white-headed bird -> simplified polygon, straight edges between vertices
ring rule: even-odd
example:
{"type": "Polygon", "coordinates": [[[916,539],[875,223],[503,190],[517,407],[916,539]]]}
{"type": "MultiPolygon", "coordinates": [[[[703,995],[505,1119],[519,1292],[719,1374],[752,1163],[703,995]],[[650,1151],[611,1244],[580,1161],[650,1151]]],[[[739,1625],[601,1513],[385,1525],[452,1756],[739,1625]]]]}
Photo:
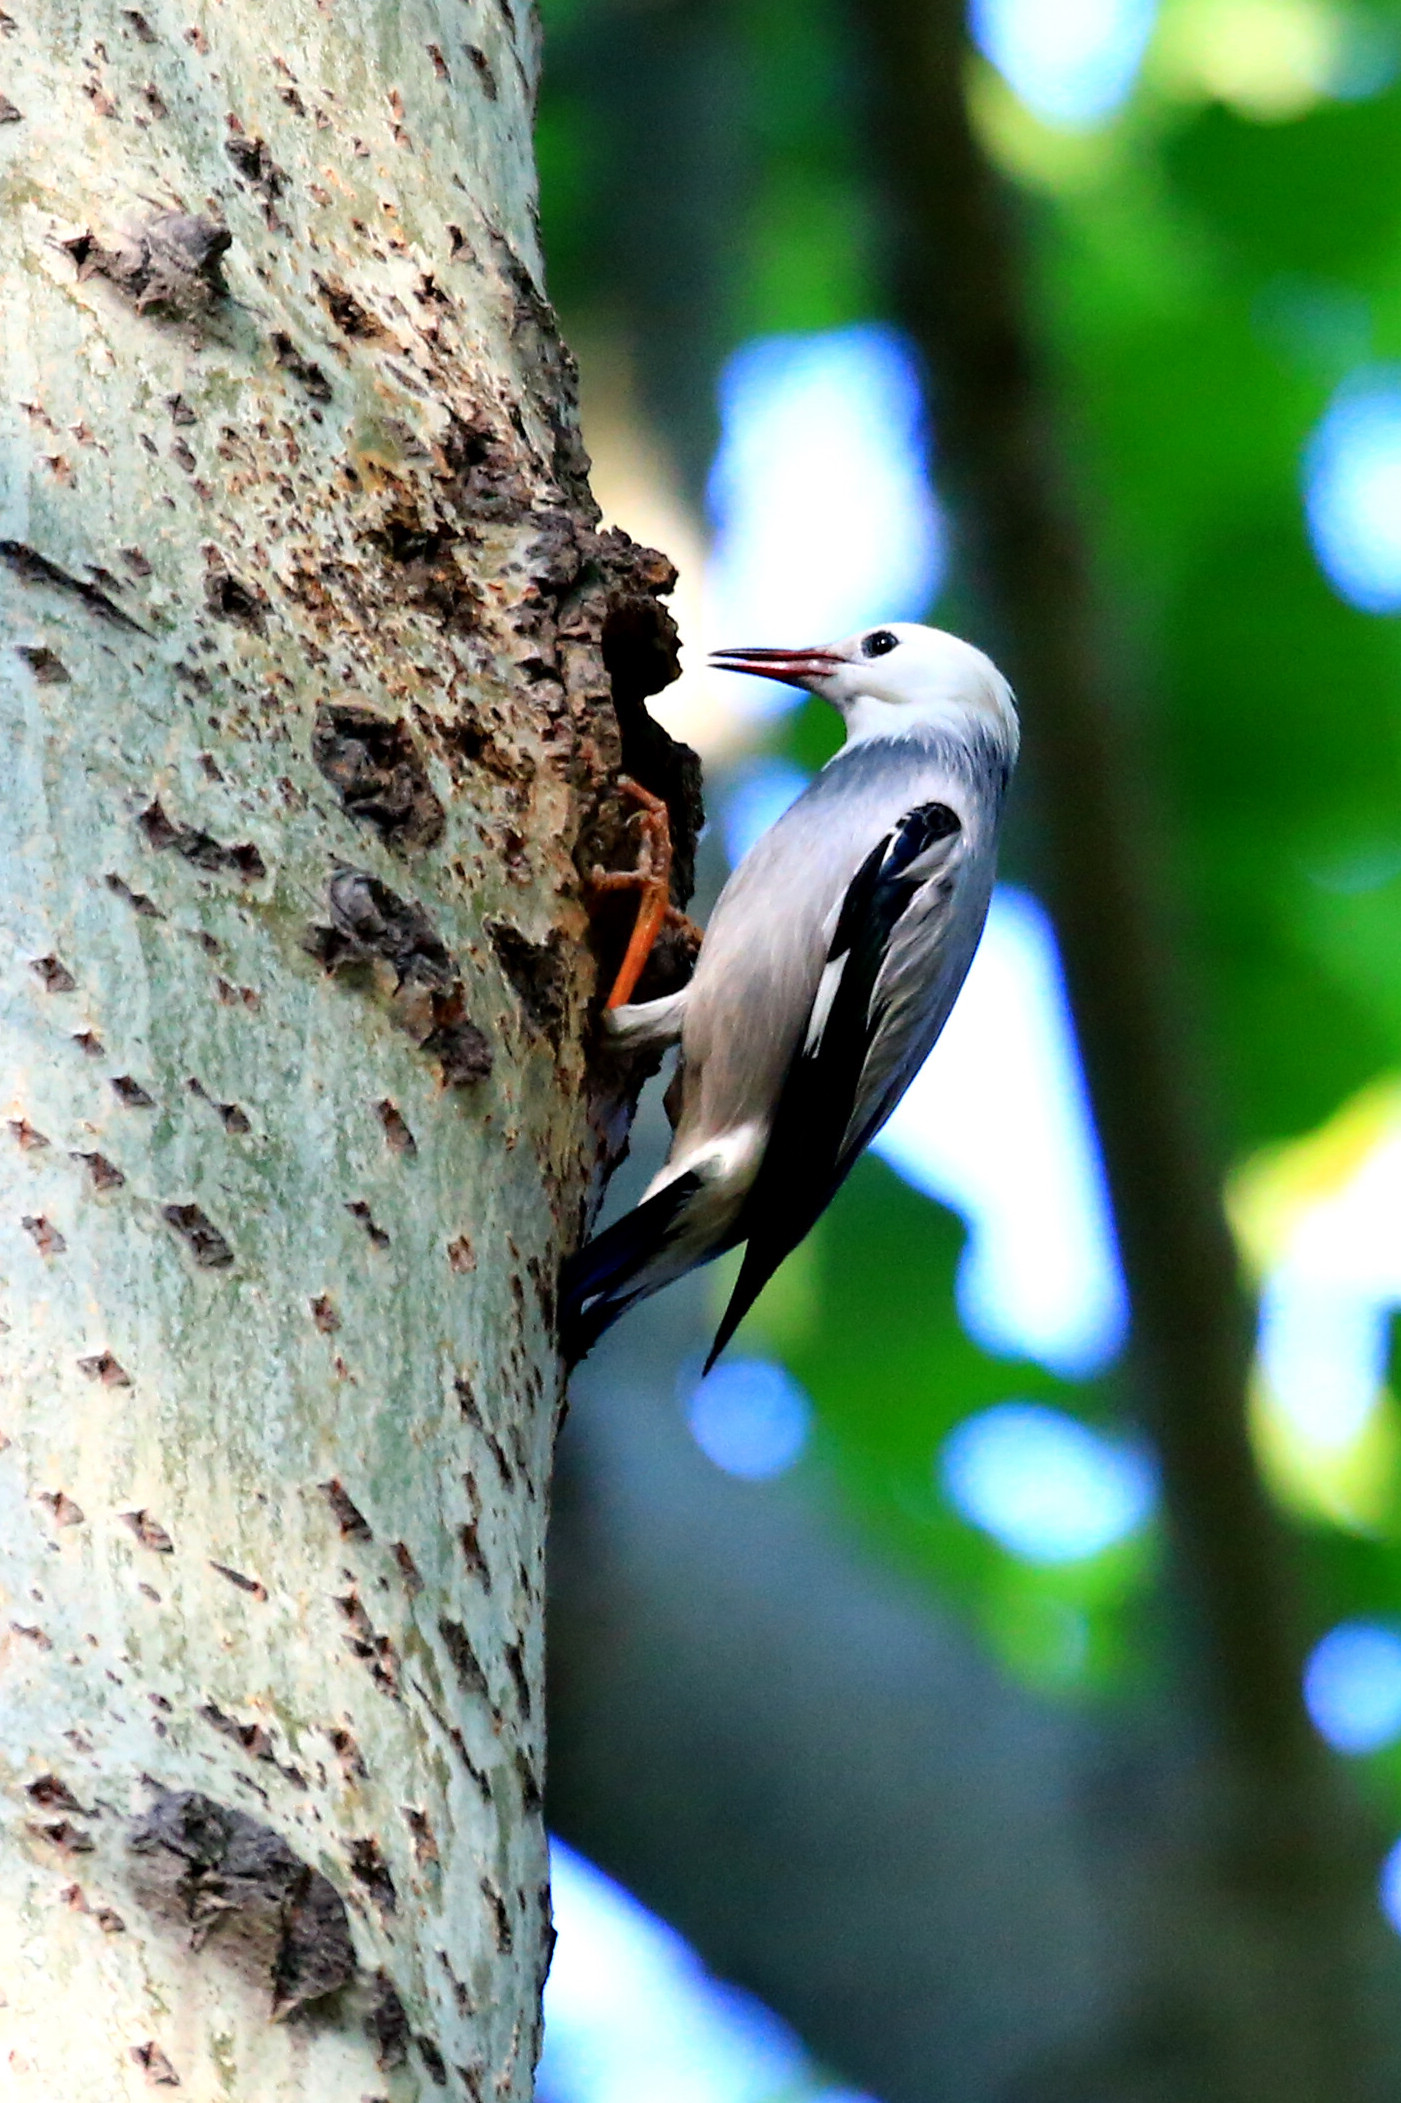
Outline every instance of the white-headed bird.
{"type": "Polygon", "coordinates": [[[746,1254],[706,1366],[712,1364],[773,1272],[809,1231],[916,1074],[948,1019],[979,942],[993,886],[1001,811],[1020,736],[1010,685],[984,654],[951,634],[905,622],[875,628],[822,649],[736,649],[713,654],[717,668],[766,676],[806,689],[835,705],[847,726],[844,746],[743,859],[720,894],[690,983],[668,998],[611,1008],[603,1023],[617,1043],[645,1050],[680,1043],[680,1107],[668,1160],[637,1207],[592,1240],[564,1267],[561,1343],[574,1363],[630,1304],[743,1242],[746,1254]]]}

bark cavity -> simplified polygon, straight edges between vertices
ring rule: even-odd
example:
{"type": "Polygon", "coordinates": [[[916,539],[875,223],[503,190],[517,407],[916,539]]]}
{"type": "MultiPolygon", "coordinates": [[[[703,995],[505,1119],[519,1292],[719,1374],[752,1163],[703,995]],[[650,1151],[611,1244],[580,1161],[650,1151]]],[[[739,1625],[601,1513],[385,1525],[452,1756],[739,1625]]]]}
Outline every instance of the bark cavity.
{"type": "Polygon", "coordinates": [[[218,558],[210,559],[204,582],[205,605],[212,615],[248,628],[260,635],[266,631],[269,603],[261,588],[250,587],[230,572],[218,558]]]}

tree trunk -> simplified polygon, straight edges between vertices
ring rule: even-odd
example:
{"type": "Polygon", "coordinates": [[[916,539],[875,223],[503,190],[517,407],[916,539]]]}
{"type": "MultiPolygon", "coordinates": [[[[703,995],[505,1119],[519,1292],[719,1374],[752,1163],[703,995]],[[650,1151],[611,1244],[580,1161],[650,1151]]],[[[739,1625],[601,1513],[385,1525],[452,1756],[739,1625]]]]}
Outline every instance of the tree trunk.
{"type": "Polygon", "coordinates": [[[585,1031],[596,971],[579,869],[627,857],[620,763],[694,818],[693,778],[640,705],[674,670],[665,563],[595,529],[567,364],[539,286],[529,134],[536,56],[524,6],[439,12],[428,0],[129,9],[51,5],[0,17],[1,702],[9,784],[0,821],[7,1130],[0,1144],[0,1508],[0,2057],[22,2097],[104,2103],[160,2085],[256,2103],[445,2093],[506,2103],[529,2097],[549,1932],[542,1815],[542,1544],[559,1390],[552,1279],[628,1111],[615,1082],[589,1087],[585,1031]]]}

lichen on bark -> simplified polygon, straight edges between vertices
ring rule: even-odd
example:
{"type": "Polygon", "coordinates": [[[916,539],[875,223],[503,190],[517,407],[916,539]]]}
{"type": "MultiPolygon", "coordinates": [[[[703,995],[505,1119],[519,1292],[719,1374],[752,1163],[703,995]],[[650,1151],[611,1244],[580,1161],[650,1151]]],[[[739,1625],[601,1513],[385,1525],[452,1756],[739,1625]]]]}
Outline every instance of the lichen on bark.
{"type": "Polygon", "coordinates": [[[643,702],[675,668],[666,561],[599,529],[574,415],[572,373],[541,288],[528,134],[537,54],[524,10],[376,0],[122,9],[90,3],[7,15],[0,56],[24,93],[0,133],[0,709],[10,786],[0,809],[0,1020],[8,1096],[0,1148],[0,1852],[0,2053],[27,2096],[103,2100],[161,2085],[232,2098],[528,2097],[549,1938],[542,1825],[542,1550],[559,1385],[552,1282],[629,1114],[625,1079],[590,1064],[590,1017],[619,927],[590,921],[585,876],[630,854],[623,767],[668,796],[683,848],[698,816],[694,766],[647,718],[643,702]]]}

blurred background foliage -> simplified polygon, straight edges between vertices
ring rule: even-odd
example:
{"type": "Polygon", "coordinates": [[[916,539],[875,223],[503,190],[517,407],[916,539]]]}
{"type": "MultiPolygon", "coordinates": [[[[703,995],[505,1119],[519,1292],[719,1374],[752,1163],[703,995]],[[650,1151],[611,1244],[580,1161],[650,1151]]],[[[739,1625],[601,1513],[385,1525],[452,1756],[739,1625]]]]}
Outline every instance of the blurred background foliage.
{"type": "MultiPolygon", "coordinates": [[[[1401,1440],[1391,1326],[1401,1295],[1401,221],[1401,6],[1390,0],[982,0],[967,64],[975,131],[1013,199],[1038,350],[1122,695],[1154,792],[1150,842],[1170,908],[1240,1262],[1262,1311],[1250,1417],[1260,1467],[1289,1522],[1306,1583],[1308,1712],[1378,1821],[1369,1878],[1401,1927],[1401,1696],[1401,1440]]],[[[707,683],[698,662],[708,644],[817,640],[867,619],[924,616],[986,640],[948,556],[948,521],[894,508],[872,542],[843,459],[918,364],[898,333],[891,203],[872,141],[872,63],[862,8],[820,0],[543,0],[547,58],[538,137],[548,288],[580,357],[586,430],[606,511],[677,558],[687,679],[657,712],[706,754],[712,824],[705,878],[712,896],[746,811],[772,809],[837,743],[820,703],[777,714],[707,683]],[[783,413],[754,358],[776,342],[777,371],[835,344],[868,359],[854,396],[818,400],[798,456],[755,446],[753,418],[783,413]],[[769,603],[777,632],[721,632],[726,621],[769,603]],[[922,604],[900,550],[928,530],[922,604]],[[777,506],[771,536],[735,520],[767,495],[777,506]],[[788,632],[828,590],[834,607],[812,634],[788,632]],[[837,583],[862,570],[849,618],[837,583]]],[[[1124,1366],[1113,1234],[1089,1221],[1060,1240],[1057,1173],[1011,1147],[981,1195],[947,1172],[947,1144],[908,1125],[885,1159],[870,1157],[745,1326],[727,1399],[694,1389],[694,1357],[725,1280],[616,1342],[580,1387],[585,1418],[622,1388],[648,1386],[722,1468],[802,1494],[856,1565],[889,1567],[939,1614],[951,1605],[1013,1682],[1107,1730],[1171,1702],[1177,1673],[1148,1450],[1124,1366]],[[968,1270],[1032,1199],[1044,1261],[1098,1309],[1071,1339],[979,1303],[968,1270]]],[[[1047,841],[1032,796],[1014,802],[1004,863],[1010,908],[1045,891],[1047,841]]],[[[1029,1077],[1024,1102],[1065,1089],[1079,1174],[1103,1195],[1092,1130],[1063,1076],[1029,1077]]],[[[586,1713],[568,1693],[556,1706],[563,1811],[588,1838],[569,1737],[586,1713]]],[[[988,2087],[1009,2098],[1216,2094],[1105,2078],[1098,2087],[988,2087]]],[[[916,420],[881,444],[928,452],[937,499],[940,437],[916,420]]],[[[987,997],[980,1026],[1019,1033],[1029,1013],[987,997]]],[[[917,1114],[958,1124],[947,1090],[917,1114]]],[[[982,2095],[974,2081],[909,2093],[982,2095]]]]}

